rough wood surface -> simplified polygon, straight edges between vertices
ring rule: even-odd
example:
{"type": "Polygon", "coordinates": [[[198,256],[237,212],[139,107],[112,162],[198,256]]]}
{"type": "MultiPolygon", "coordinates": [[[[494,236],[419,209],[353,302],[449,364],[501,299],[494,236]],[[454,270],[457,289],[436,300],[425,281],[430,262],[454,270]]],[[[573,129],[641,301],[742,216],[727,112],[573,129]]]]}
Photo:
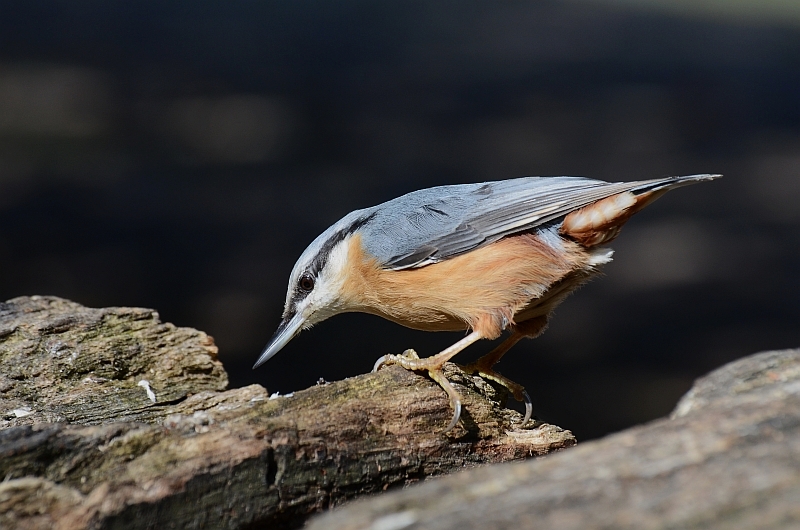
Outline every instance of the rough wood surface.
{"type": "Polygon", "coordinates": [[[91,309],[63,299],[52,297],[22,297],[0,304],[0,428],[46,422],[96,424],[111,421],[153,421],[163,417],[165,408],[203,390],[224,390],[228,383],[227,375],[216,357],[217,349],[210,337],[203,332],[159,322],[157,313],[150,309],[130,308],[91,309]],[[146,381],[156,397],[156,404],[149,398],[142,381],[146,381]]]}
{"type": "Polygon", "coordinates": [[[500,406],[496,389],[449,366],[449,375],[465,399],[464,423],[446,436],[439,434],[451,415],[447,396],[429,379],[396,367],[334,383],[320,385],[288,396],[272,397],[259,385],[225,391],[227,379],[211,339],[201,332],[161,323],[152,310],[121,308],[91,309],[53,297],[24,297],[0,305],[0,479],[0,528],[192,528],[297,527],[312,513],[354,497],[412,483],[426,477],[484,463],[521,459],[571,446],[576,442],[569,432],[547,424],[534,424],[525,429],[514,428],[521,416],[500,406]]]}
{"type": "Polygon", "coordinates": [[[745,529],[800,528],[800,349],[758,354],[732,363],[699,380],[678,405],[672,417],[616,434],[540,460],[483,467],[368,500],[359,501],[314,520],[308,527],[313,530],[396,529],[517,529],[526,528],[595,529],[651,529],[686,528],[745,529]]]}

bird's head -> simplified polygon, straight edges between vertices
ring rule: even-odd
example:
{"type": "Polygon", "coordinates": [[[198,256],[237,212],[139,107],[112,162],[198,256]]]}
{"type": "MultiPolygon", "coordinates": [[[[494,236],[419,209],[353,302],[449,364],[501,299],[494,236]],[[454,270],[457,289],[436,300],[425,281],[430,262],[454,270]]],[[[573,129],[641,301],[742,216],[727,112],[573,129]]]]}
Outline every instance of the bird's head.
{"type": "Polygon", "coordinates": [[[257,361],[253,368],[260,366],[279,351],[302,330],[333,316],[348,310],[345,297],[342,291],[348,267],[350,238],[370,219],[363,211],[357,211],[350,214],[318,236],[306,249],[295,264],[290,276],[282,319],[277,330],[257,361]]]}

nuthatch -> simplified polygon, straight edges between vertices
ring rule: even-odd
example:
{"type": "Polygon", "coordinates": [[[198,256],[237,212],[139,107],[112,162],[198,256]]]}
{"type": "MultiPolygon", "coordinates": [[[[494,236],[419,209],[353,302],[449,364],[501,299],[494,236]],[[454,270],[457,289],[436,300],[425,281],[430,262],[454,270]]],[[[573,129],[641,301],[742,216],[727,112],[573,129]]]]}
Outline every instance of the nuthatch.
{"type": "Polygon", "coordinates": [[[497,339],[506,328],[511,334],[496,348],[464,369],[507,387],[517,400],[526,400],[525,424],[533,410],[525,389],[494,371],[493,366],[519,339],[541,335],[552,311],[568,294],[596,274],[600,265],[611,262],[612,250],[599,246],[615,238],[623,224],[634,214],[670,189],[720,177],[706,174],[629,182],[612,183],[580,177],[526,177],[501,181],[436,187],[416,191],[373,207],[351,212],[316,238],[301,255],[291,273],[282,321],[253,368],[262,365],[302,330],[342,312],[363,312],[377,315],[411,328],[429,331],[471,331],[465,337],[436,355],[420,359],[413,350],[381,357],[374,368],[393,363],[412,370],[424,370],[448,392],[455,413],[446,431],[458,424],[462,399],[442,373],[443,364],[478,339],[497,339]]]}

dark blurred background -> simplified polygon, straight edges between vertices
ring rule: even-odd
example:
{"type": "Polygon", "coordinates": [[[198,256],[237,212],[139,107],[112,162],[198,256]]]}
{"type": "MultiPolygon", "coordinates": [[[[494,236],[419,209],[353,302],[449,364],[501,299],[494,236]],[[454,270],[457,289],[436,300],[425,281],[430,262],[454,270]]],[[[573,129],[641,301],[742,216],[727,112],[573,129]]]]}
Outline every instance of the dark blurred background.
{"type": "MultiPolygon", "coordinates": [[[[544,337],[519,344],[500,365],[501,371],[529,387],[539,416],[573,430],[581,441],[668,413],[695,377],[739,356],[766,349],[800,346],[800,175],[800,4],[791,1],[665,0],[434,2],[309,1],[156,2],[56,1],[2,2],[0,18],[0,299],[36,294],[59,295],[90,306],[128,305],[156,308],[164,320],[213,334],[234,387],[256,382],[283,393],[369,371],[377,356],[411,347],[430,355],[461,336],[413,331],[366,315],[342,315],[304,333],[259,371],[249,369],[279,322],[288,275],[296,258],[317,234],[348,212],[426,186],[536,175],[583,175],[610,181],[707,172],[725,173],[723,180],[674,191],[634,218],[612,246],[618,252],[603,276],[562,304],[544,337]]],[[[488,342],[464,352],[462,362],[490,349],[488,342]]]]}

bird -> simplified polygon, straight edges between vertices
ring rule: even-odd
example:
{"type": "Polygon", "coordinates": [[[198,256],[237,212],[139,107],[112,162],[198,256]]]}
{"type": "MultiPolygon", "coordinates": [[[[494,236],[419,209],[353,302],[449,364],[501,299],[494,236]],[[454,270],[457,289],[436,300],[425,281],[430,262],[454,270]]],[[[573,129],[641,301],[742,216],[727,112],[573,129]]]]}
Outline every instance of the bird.
{"type": "Polygon", "coordinates": [[[416,371],[424,371],[448,393],[454,415],[444,432],[452,430],[460,419],[462,398],[442,372],[445,362],[479,339],[497,340],[506,330],[510,334],[494,350],[462,368],[466,372],[502,384],[517,400],[525,402],[524,426],[532,416],[532,401],[523,387],[494,370],[494,366],[519,339],[538,337],[545,329],[553,309],[577,288],[598,274],[602,266],[611,261],[613,251],[604,245],[614,239],[629,218],[669,190],[722,177],[713,173],[626,182],[611,182],[576,176],[524,177],[488,182],[440,186],[414,191],[378,205],[350,212],[314,239],[297,260],[290,275],[282,318],[274,335],[253,367],[260,367],[301,331],[342,312],[361,312],[377,315],[409,328],[428,331],[463,331],[466,336],[437,354],[421,359],[413,349],[379,357],[373,371],[392,364],[416,371]]]}

